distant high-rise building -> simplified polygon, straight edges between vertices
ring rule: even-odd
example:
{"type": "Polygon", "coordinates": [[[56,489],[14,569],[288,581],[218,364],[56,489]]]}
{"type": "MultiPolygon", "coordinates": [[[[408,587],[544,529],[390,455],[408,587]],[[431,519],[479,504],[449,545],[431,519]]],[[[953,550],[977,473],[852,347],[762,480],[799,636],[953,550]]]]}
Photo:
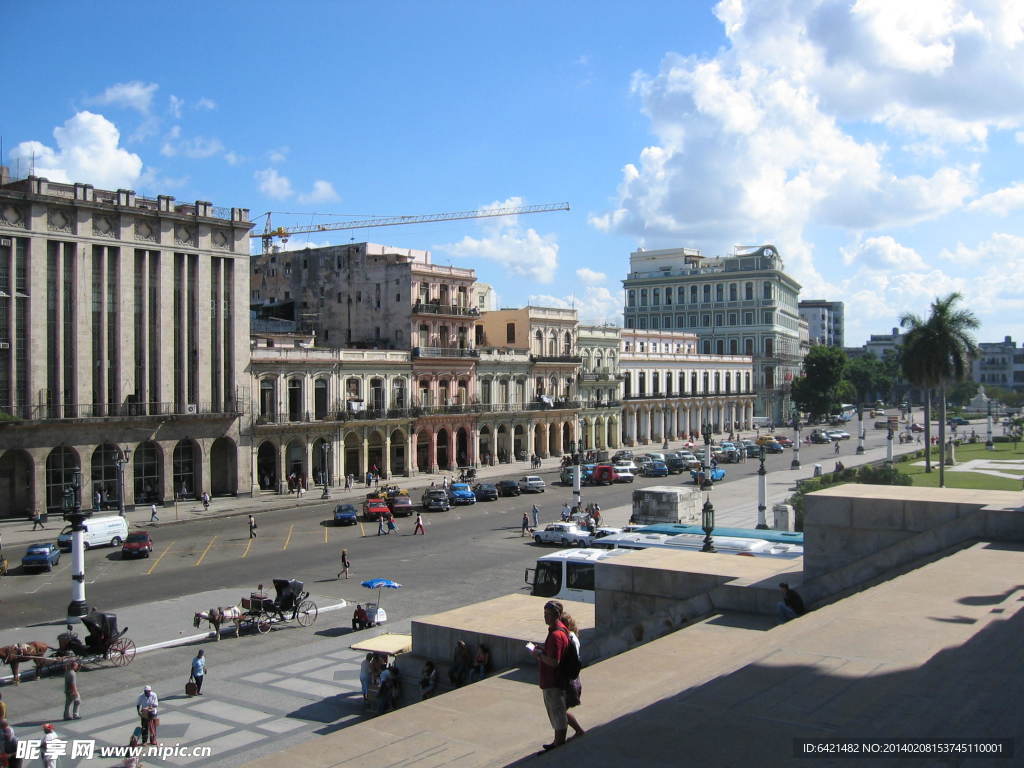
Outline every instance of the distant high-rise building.
{"type": "Polygon", "coordinates": [[[821,345],[839,347],[844,347],[844,302],[839,302],[820,300],[801,300],[798,305],[799,316],[808,322],[809,341],[811,345],[821,345]]]}

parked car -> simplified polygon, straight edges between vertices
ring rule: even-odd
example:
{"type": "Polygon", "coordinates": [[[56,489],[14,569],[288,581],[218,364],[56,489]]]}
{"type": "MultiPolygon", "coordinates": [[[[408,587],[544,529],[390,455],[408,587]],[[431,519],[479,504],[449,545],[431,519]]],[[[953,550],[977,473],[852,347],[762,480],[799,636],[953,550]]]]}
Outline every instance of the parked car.
{"type": "Polygon", "coordinates": [[[500,496],[508,497],[511,496],[519,496],[521,492],[518,482],[514,480],[501,480],[494,485],[496,487],[500,496]]]}
{"type": "Polygon", "coordinates": [[[387,518],[390,514],[390,510],[386,502],[382,498],[374,497],[366,500],[363,504],[363,516],[365,520],[377,520],[382,517],[387,518]]]}
{"type": "Polygon", "coordinates": [[[427,511],[448,511],[450,507],[449,497],[446,491],[440,488],[427,488],[424,492],[421,498],[421,504],[423,509],[427,511]]]}
{"type": "Polygon", "coordinates": [[[728,441],[721,443],[721,456],[718,460],[727,463],[737,463],[740,459],[740,452],[737,446],[733,442],[728,441]]]}
{"type": "Polygon", "coordinates": [[[783,435],[776,435],[775,437],[776,441],[785,448],[790,448],[794,445],[792,439],[787,436],[783,435]]]}
{"type": "Polygon", "coordinates": [[[687,462],[679,452],[671,452],[666,455],[665,463],[668,469],[671,474],[678,474],[688,470],[689,468],[687,462]]]}
{"type": "Polygon", "coordinates": [[[784,452],[783,446],[775,440],[770,440],[772,441],[767,441],[762,444],[765,449],[765,453],[779,454],[784,452]]]}
{"type": "Polygon", "coordinates": [[[665,453],[656,452],[654,453],[646,453],[644,457],[651,460],[665,462],[665,453]]]}
{"type": "Polygon", "coordinates": [[[546,487],[545,482],[538,476],[523,476],[518,482],[520,491],[523,492],[544,493],[546,487]]]}
{"type": "Polygon", "coordinates": [[[496,501],[499,497],[499,492],[495,485],[487,483],[480,483],[473,487],[473,493],[478,501],[496,501]]]}
{"type": "Polygon", "coordinates": [[[476,497],[470,487],[467,483],[452,483],[448,489],[448,494],[449,500],[452,505],[468,505],[476,503],[476,497]]]}
{"type": "Polygon", "coordinates": [[[635,474],[640,470],[631,458],[627,460],[622,460],[614,462],[614,465],[617,471],[628,471],[635,474]]]}
{"type": "Polygon", "coordinates": [[[810,442],[818,444],[822,444],[831,442],[831,438],[825,432],[818,430],[814,430],[810,435],[810,442]]]}
{"type": "Polygon", "coordinates": [[[622,450],[615,453],[612,457],[612,463],[618,463],[621,461],[632,460],[634,456],[633,452],[628,450],[622,450]]]}
{"type": "Polygon", "coordinates": [[[670,474],[666,463],[662,461],[651,460],[645,467],[642,474],[646,477],[666,477],[670,474]]]}
{"type": "Polygon", "coordinates": [[[135,531],[129,533],[122,546],[122,550],[121,555],[123,559],[135,557],[149,557],[153,549],[153,541],[149,532],[145,531],[135,531]]]}
{"type": "Polygon", "coordinates": [[[53,543],[37,543],[29,545],[21,561],[22,568],[26,571],[33,570],[41,570],[50,571],[59,563],[61,552],[58,546],[53,543]]]}
{"type": "Polygon", "coordinates": [[[411,516],[413,511],[413,503],[410,497],[406,494],[396,494],[388,496],[387,504],[392,513],[396,516],[411,516]]]}
{"type": "Polygon", "coordinates": [[[340,504],[335,507],[333,515],[333,521],[335,525],[354,525],[358,523],[357,515],[358,515],[356,507],[351,504],[340,504]]]}
{"type": "Polygon", "coordinates": [[[680,458],[686,463],[686,470],[693,469],[700,466],[700,461],[691,451],[680,451],[679,454],[680,458]]]}
{"type": "Polygon", "coordinates": [[[969,425],[970,421],[962,417],[953,417],[948,419],[947,424],[949,426],[960,426],[969,425]]]}
{"type": "Polygon", "coordinates": [[[591,483],[597,485],[604,485],[611,484],[619,480],[619,475],[617,469],[611,465],[604,464],[596,466],[591,476],[591,483]]]}
{"type": "MultiPolygon", "coordinates": [[[[708,477],[714,482],[722,480],[726,477],[726,470],[719,467],[703,470],[708,477]]],[[[694,483],[698,483],[698,476],[701,470],[691,470],[691,479],[694,483]]]]}
{"type": "Polygon", "coordinates": [[[614,469],[616,476],[615,482],[622,483],[632,483],[635,479],[635,473],[629,469],[627,465],[615,465],[614,469]]]}
{"type": "Polygon", "coordinates": [[[827,430],[826,432],[833,441],[850,439],[851,437],[850,433],[844,430],[838,429],[834,429],[832,430],[827,430]]]}
{"type": "Polygon", "coordinates": [[[910,431],[917,433],[924,432],[924,426],[921,424],[915,422],[910,425],[910,431]]]}
{"type": "MultiPolygon", "coordinates": [[[[575,471],[575,465],[563,467],[560,473],[560,483],[567,485],[572,485],[575,471]]],[[[595,464],[585,464],[581,466],[581,483],[588,483],[595,464]]]]}
{"type": "Polygon", "coordinates": [[[585,546],[589,542],[590,532],[572,523],[550,523],[544,529],[535,531],[533,540],[538,544],[556,544],[564,547],[573,546],[585,546]]]}

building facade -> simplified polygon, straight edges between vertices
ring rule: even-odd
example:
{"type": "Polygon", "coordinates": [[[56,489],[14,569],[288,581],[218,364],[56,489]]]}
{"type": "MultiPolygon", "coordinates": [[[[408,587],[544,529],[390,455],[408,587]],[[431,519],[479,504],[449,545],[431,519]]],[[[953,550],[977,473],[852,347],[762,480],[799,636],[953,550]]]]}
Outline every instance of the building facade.
{"type": "Polygon", "coordinates": [[[0,180],[0,413],[0,504],[9,514],[61,509],[64,488],[79,475],[83,506],[98,498],[103,505],[161,503],[206,492],[223,495],[249,491],[248,445],[244,445],[242,417],[248,399],[249,210],[217,208],[205,201],[178,205],[172,197],[144,198],[129,190],[105,191],[86,184],[57,184],[35,176],[11,182],[3,169],[0,180]]]}
{"type": "Polygon", "coordinates": [[[622,329],[615,326],[581,326],[578,330],[578,342],[581,355],[581,367],[579,377],[579,397],[581,402],[583,425],[583,450],[602,450],[619,446],[621,431],[621,394],[622,386],[619,363],[622,329]]]}
{"type": "Polygon", "coordinates": [[[800,317],[807,321],[810,344],[838,347],[844,347],[844,303],[821,300],[803,300],[798,303],[798,309],[800,317]]]}
{"type": "Polygon", "coordinates": [[[1007,389],[1024,389],[1024,364],[1024,360],[1017,361],[1022,356],[1011,336],[1006,336],[1002,342],[982,342],[978,344],[980,354],[972,363],[972,379],[985,387],[997,386],[1007,389]]]}
{"type": "Polygon", "coordinates": [[[622,403],[622,441],[624,445],[635,446],[675,439],[699,439],[703,425],[710,424],[714,433],[723,434],[751,428],[755,402],[753,361],[749,356],[698,354],[699,340],[695,334],[684,332],[623,329],[619,364],[623,382],[622,403]]]}
{"type": "Polygon", "coordinates": [[[630,255],[630,272],[623,282],[626,294],[624,321],[625,329],[686,331],[696,335],[700,354],[722,356],[746,356],[752,358],[756,415],[768,416],[779,422],[788,418],[792,407],[789,395],[792,379],[800,373],[803,358],[800,350],[798,300],[800,285],[785,273],[782,258],[772,245],[737,249],[733,256],[709,258],[692,249],[638,250],[630,255]]]}

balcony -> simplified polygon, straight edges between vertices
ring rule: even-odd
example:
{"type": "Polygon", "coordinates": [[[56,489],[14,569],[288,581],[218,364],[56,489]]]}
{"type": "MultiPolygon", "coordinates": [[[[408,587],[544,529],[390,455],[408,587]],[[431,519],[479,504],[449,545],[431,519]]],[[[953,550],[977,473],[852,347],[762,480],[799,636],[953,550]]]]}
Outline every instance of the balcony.
{"type": "Polygon", "coordinates": [[[587,382],[612,381],[617,379],[615,375],[609,372],[589,372],[581,374],[582,381],[587,382]]]}
{"type": "Polygon", "coordinates": [[[534,363],[551,363],[574,364],[581,364],[582,358],[577,355],[544,355],[530,354],[530,360],[534,363]]]}
{"type": "Polygon", "coordinates": [[[423,303],[417,301],[413,306],[412,310],[414,314],[421,314],[440,315],[460,317],[479,317],[479,310],[475,307],[468,307],[459,305],[443,304],[429,302],[423,303]]]}
{"type": "Polygon", "coordinates": [[[235,418],[243,413],[242,405],[229,397],[224,403],[181,403],[165,402],[105,404],[101,403],[37,405],[33,406],[0,406],[0,414],[10,415],[10,419],[0,419],[0,423],[15,423],[29,421],[95,420],[159,418],[164,421],[169,417],[202,417],[235,418]]]}
{"type": "Polygon", "coordinates": [[[651,400],[678,399],[692,399],[696,400],[711,397],[727,397],[743,395],[754,395],[753,390],[748,391],[740,390],[738,391],[723,392],[689,393],[675,393],[667,394],[663,393],[647,394],[627,394],[623,396],[623,400],[628,401],[651,400]]]}
{"type": "Polygon", "coordinates": [[[433,359],[444,358],[479,358],[479,353],[476,349],[456,347],[414,347],[412,351],[412,359],[429,358],[433,359]]]}

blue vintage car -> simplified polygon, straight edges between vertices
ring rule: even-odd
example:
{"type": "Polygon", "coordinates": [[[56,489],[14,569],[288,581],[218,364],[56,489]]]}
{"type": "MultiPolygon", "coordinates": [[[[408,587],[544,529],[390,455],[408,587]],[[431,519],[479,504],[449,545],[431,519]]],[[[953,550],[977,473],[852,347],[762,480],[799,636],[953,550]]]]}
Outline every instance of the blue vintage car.
{"type": "Polygon", "coordinates": [[[645,477],[667,477],[669,474],[669,469],[665,462],[654,460],[644,465],[642,473],[645,477]]]}
{"type": "Polygon", "coordinates": [[[476,497],[468,483],[452,483],[448,490],[448,494],[449,500],[452,505],[469,504],[476,504],[476,497]]]}
{"type": "Polygon", "coordinates": [[[703,470],[691,470],[691,478],[694,483],[698,483],[698,476],[699,472],[704,471],[706,475],[713,483],[724,479],[726,475],[726,471],[719,467],[703,470]]]}
{"type": "Polygon", "coordinates": [[[29,545],[26,552],[21,561],[22,567],[25,571],[34,570],[42,570],[51,571],[59,562],[61,552],[57,545],[53,543],[38,543],[29,545]]]}
{"type": "Polygon", "coordinates": [[[348,504],[340,504],[335,507],[333,515],[333,521],[335,525],[355,525],[358,521],[358,512],[355,506],[348,504]]]}

